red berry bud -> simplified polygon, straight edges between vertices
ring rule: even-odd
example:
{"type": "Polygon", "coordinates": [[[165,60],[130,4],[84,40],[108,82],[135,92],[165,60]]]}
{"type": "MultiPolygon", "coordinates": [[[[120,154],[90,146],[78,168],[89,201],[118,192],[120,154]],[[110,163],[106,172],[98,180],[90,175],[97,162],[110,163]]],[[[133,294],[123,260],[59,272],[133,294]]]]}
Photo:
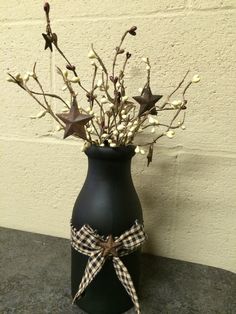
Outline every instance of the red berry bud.
{"type": "Polygon", "coordinates": [[[136,34],[137,27],[135,26],[133,26],[133,28],[132,26],[128,32],[133,36],[137,35],[136,34]]]}
{"type": "Polygon", "coordinates": [[[114,80],[115,85],[118,81],[118,79],[117,75],[114,79],[114,80]]]}
{"type": "Polygon", "coordinates": [[[49,14],[50,8],[50,6],[48,2],[45,2],[44,7],[44,11],[47,13],[45,14],[49,14]]]}
{"type": "Polygon", "coordinates": [[[68,70],[73,71],[77,68],[73,65],[71,65],[67,64],[66,67],[68,70]]]}
{"type": "Polygon", "coordinates": [[[126,54],[126,58],[129,59],[131,57],[131,53],[127,52],[126,54]]]}
{"type": "Polygon", "coordinates": [[[115,49],[117,52],[117,54],[123,54],[125,50],[123,49],[118,48],[120,47],[116,47],[115,49]]]}

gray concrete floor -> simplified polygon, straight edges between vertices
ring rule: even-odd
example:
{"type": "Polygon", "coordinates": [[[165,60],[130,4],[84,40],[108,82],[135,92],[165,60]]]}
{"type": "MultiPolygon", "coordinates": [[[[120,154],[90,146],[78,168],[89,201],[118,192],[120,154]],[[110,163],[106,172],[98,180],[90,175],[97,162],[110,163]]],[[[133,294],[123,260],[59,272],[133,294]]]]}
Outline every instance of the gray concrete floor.
{"type": "MultiPolygon", "coordinates": [[[[70,245],[69,240],[4,228],[0,228],[0,314],[7,314],[13,313],[22,314],[40,314],[45,313],[54,314],[83,314],[75,305],[71,306],[70,285],[70,245]]],[[[144,254],[142,260],[142,279],[141,300],[142,314],[194,314],[198,313],[205,314],[236,314],[236,275],[227,271],[211,267],[165,258],[148,255],[144,254]]]]}

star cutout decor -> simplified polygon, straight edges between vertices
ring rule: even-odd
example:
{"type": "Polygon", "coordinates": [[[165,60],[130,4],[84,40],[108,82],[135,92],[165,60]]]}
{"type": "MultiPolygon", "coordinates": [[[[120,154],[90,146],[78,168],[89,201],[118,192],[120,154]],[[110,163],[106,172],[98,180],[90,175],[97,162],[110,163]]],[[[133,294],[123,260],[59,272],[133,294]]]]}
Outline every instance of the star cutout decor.
{"type": "Polygon", "coordinates": [[[109,256],[111,254],[113,256],[118,256],[118,252],[117,251],[118,249],[121,245],[121,243],[116,243],[113,238],[112,235],[109,235],[107,240],[105,241],[99,241],[98,244],[103,250],[102,251],[102,256],[105,257],[109,256]]]}
{"type": "Polygon", "coordinates": [[[65,123],[65,128],[64,139],[73,134],[77,135],[81,138],[85,140],[87,139],[85,128],[84,126],[94,117],[90,115],[81,114],[78,108],[77,102],[75,97],[74,97],[72,105],[70,109],[69,113],[61,114],[57,114],[57,117],[65,123]]]}
{"type": "Polygon", "coordinates": [[[52,43],[53,41],[51,37],[47,34],[43,33],[42,35],[45,40],[45,51],[48,47],[51,51],[53,50],[52,47],[52,43]]]}
{"type": "Polygon", "coordinates": [[[151,110],[150,113],[150,114],[155,115],[157,115],[157,111],[155,107],[155,103],[159,101],[162,97],[162,95],[154,95],[152,94],[150,86],[149,85],[145,87],[144,86],[143,92],[142,90],[141,96],[134,96],[133,99],[135,99],[140,105],[139,116],[140,116],[147,111],[151,110]]]}

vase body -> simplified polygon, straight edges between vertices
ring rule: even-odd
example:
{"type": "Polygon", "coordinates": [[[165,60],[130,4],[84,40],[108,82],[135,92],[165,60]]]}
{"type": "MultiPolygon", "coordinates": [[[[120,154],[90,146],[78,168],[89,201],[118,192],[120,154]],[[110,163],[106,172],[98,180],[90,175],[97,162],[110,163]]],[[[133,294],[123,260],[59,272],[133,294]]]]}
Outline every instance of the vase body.
{"type": "MultiPolygon", "coordinates": [[[[75,203],[72,215],[72,225],[79,229],[86,223],[96,230],[98,234],[106,236],[111,235],[118,236],[130,228],[137,219],[141,224],[143,221],[141,205],[133,184],[131,174],[131,160],[134,154],[134,146],[121,147],[115,148],[91,146],[85,152],[88,157],[88,172],[85,182],[75,203]]],[[[126,291],[117,277],[113,266],[112,259],[108,258],[101,270],[86,289],[83,297],[75,302],[81,309],[90,314],[121,314],[133,307],[132,301],[126,291]]],[[[71,278],[72,298],[76,293],[84,273],[88,257],[71,248],[71,278]]],[[[131,254],[121,258],[130,273],[136,289],[138,292],[138,287],[140,268],[140,249],[131,254]]]]}

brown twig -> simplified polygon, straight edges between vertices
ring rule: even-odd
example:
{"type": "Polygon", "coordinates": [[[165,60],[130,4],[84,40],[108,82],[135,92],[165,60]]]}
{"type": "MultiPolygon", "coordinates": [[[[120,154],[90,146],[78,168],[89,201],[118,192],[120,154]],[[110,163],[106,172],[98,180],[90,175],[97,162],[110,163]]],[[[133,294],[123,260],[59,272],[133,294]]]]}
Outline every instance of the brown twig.
{"type": "Polygon", "coordinates": [[[162,104],[163,105],[159,107],[159,109],[163,109],[169,102],[170,98],[180,89],[186,78],[190,71],[191,70],[187,70],[187,71],[183,78],[174,90],[167,96],[166,101],[162,104]]]}

